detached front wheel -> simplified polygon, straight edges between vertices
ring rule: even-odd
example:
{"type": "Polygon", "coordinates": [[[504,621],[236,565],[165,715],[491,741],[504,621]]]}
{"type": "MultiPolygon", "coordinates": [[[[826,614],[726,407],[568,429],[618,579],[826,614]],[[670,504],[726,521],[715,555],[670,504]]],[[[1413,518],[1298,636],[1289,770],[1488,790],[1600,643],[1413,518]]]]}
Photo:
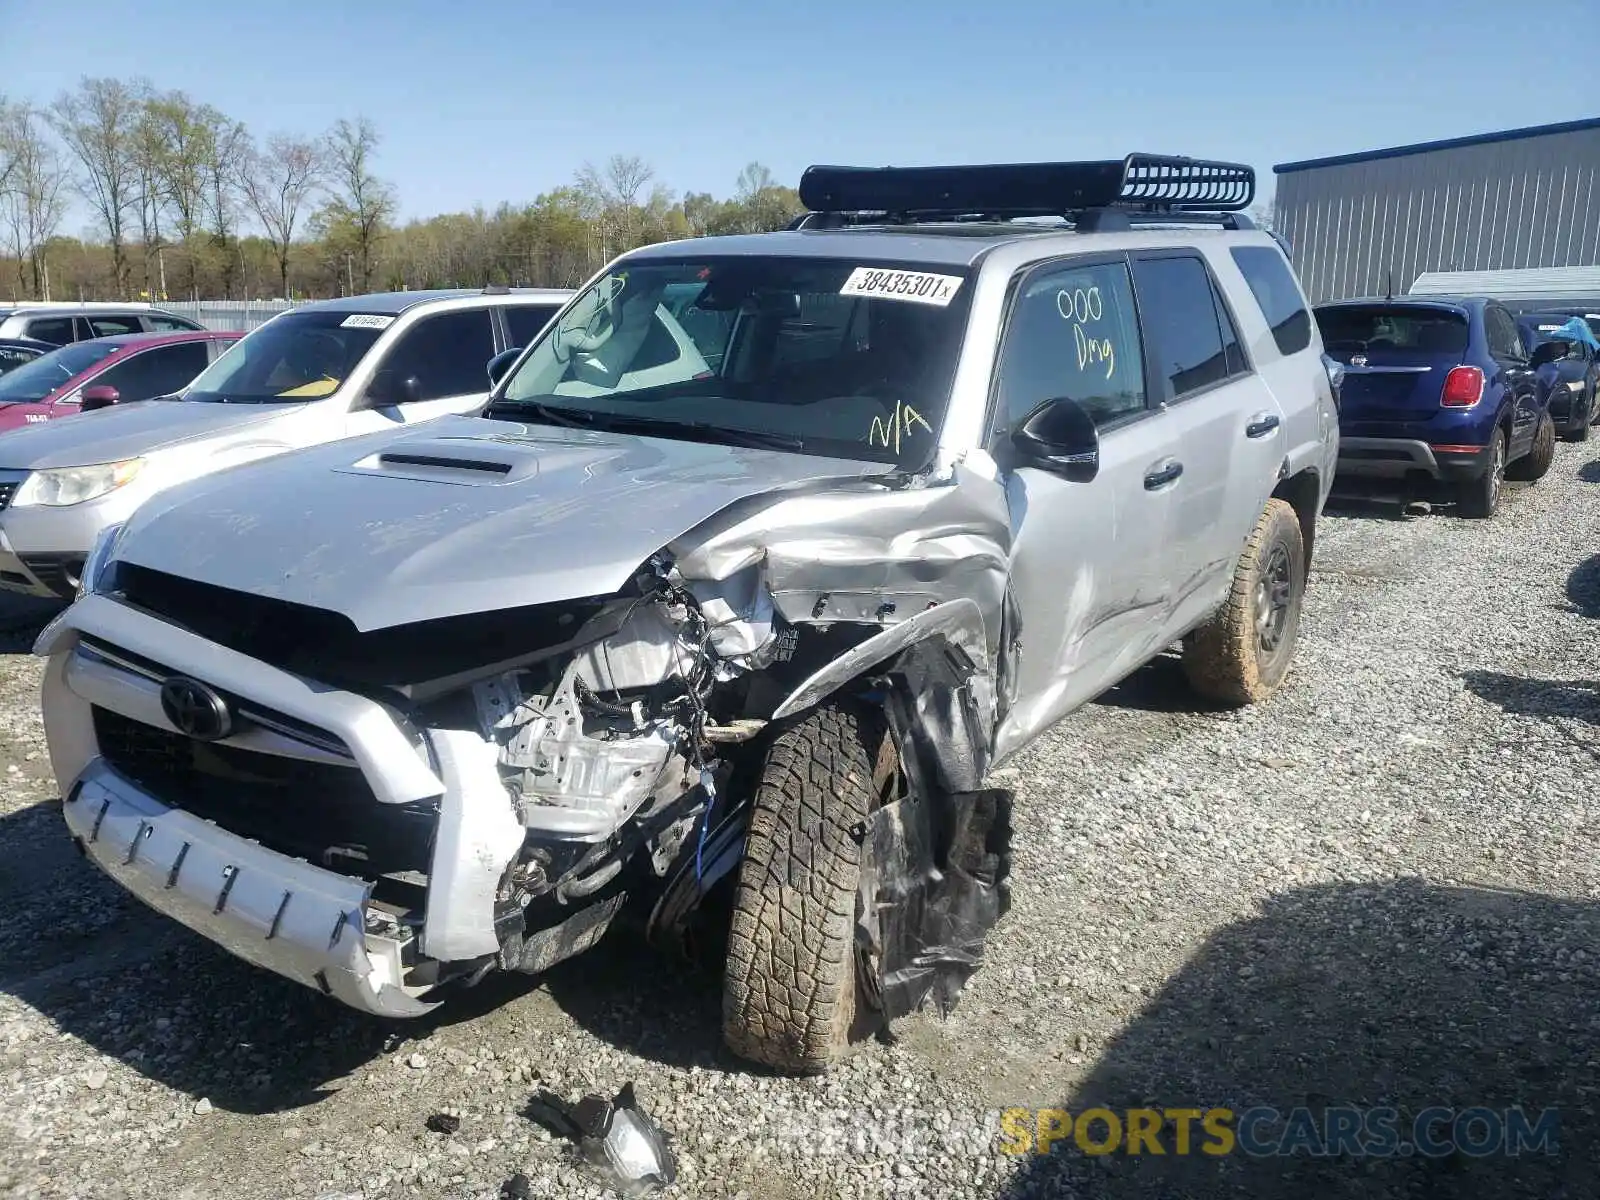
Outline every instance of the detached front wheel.
{"type": "Polygon", "coordinates": [[[1238,560],[1228,598],[1210,620],[1186,638],[1182,664],[1191,686],[1202,695],[1222,703],[1237,706],[1261,702],[1277,690],[1289,670],[1297,640],[1306,571],[1304,540],[1296,512],[1285,500],[1270,499],[1238,560]]]}
{"type": "Polygon", "coordinates": [[[736,883],[725,977],[723,1029],[725,1043],[739,1056],[791,1074],[824,1071],[849,1046],[859,1007],[855,931],[861,848],[850,831],[869,816],[876,798],[875,763],[886,753],[883,734],[866,711],[824,704],[778,734],[768,746],[753,801],[745,851],[736,883]]]}

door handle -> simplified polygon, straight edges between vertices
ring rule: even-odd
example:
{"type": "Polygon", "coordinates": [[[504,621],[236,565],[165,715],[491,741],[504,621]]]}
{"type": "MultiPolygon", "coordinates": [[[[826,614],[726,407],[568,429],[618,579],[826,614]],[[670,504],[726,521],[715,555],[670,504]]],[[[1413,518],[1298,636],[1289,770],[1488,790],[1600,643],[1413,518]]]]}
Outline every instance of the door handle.
{"type": "Polygon", "coordinates": [[[1261,413],[1252,417],[1245,431],[1247,437],[1254,439],[1264,437],[1280,427],[1280,418],[1277,414],[1267,413],[1261,413]]]}
{"type": "Polygon", "coordinates": [[[1183,464],[1174,460],[1170,460],[1150,470],[1144,475],[1144,486],[1146,490],[1157,490],[1177,480],[1183,474],[1183,464]]]}

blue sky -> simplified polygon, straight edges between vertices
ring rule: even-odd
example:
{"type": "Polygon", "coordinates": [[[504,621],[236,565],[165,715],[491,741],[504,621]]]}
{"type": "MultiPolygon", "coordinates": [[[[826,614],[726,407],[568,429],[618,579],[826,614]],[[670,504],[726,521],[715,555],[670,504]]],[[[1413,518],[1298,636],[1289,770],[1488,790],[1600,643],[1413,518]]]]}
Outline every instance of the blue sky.
{"type": "Polygon", "coordinates": [[[872,164],[1114,157],[1132,149],[1241,159],[1255,164],[1267,190],[1274,162],[1600,114],[1594,42],[1551,36],[1562,25],[1519,16],[1501,0],[1345,0],[1337,4],[1139,0],[1110,3],[1017,0],[988,10],[976,3],[645,3],[635,0],[552,4],[531,0],[271,0],[221,5],[169,0],[127,2],[0,0],[0,92],[44,103],[83,74],[149,77],[158,87],[183,89],[246,122],[254,132],[323,130],[338,118],[366,114],[383,133],[378,172],[396,184],[405,217],[527,200],[615,153],[641,155],[668,188],[729,194],[744,163],[758,159],[789,183],[812,161],[872,164]]]}

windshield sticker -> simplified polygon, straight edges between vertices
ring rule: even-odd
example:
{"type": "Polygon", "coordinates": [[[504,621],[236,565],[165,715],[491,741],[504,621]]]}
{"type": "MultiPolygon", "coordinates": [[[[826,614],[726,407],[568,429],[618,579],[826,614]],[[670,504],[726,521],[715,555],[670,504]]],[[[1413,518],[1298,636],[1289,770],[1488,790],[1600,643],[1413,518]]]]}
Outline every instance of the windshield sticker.
{"type": "Polygon", "coordinates": [[[962,282],[962,277],[930,273],[860,267],[853,270],[840,289],[840,295],[864,296],[913,302],[938,306],[947,306],[956,294],[962,282]]]}
{"type": "Polygon", "coordinates": [[[873,417],[867,439],[869,445],[893,449],[897,455],[900,451],[902,438],[909,438],[913,431],[913,426],[919,426],[931,434],[932,427],[914,408],[900,401],[895,407],[894,413],[887,420],[881,415],[873,417]]]}
{"type": "Polygon", "coordinates": [[[388,315],[366,314],[350,314],[341,323],[341,327],[364,328],[381,330],[386,328],[394,322],[395,317],[388,315]]]}
{"type": "Polygon", "coordinates": [[[1104,317],[1103,304],[1099,287],[1095,285],[1087,288],[1062,289],[1057,292],[1056,304],[1059,315],[1071,325],[1074,337],[1079,371],[1083,371],[1087,366],[1104,364],[1105,376],[1108,380],[1114,375],[1116,367],[1115,348],[1110,337],[1097,336],[1097,325],[1104,317]]]}

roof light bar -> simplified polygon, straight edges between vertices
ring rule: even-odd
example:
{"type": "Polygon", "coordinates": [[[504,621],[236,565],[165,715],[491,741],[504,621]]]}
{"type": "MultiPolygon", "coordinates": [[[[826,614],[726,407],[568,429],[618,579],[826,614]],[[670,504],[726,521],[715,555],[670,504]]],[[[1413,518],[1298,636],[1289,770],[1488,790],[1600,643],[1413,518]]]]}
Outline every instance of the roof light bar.
{"type": "Polygon", "coordinates": [[[1236,212],[1247,208],[1254,199],[1255,173],[1245,164],[1135,153],[1121,160],[957,166],[864,168],[813,165],[801,176],[799,199],[810,211],[824,213],[886,213],[901,217],[985,215],[1000,218],[1063,216],[1089,209],[1117,208],[1155,212],[1236,212]]]}

